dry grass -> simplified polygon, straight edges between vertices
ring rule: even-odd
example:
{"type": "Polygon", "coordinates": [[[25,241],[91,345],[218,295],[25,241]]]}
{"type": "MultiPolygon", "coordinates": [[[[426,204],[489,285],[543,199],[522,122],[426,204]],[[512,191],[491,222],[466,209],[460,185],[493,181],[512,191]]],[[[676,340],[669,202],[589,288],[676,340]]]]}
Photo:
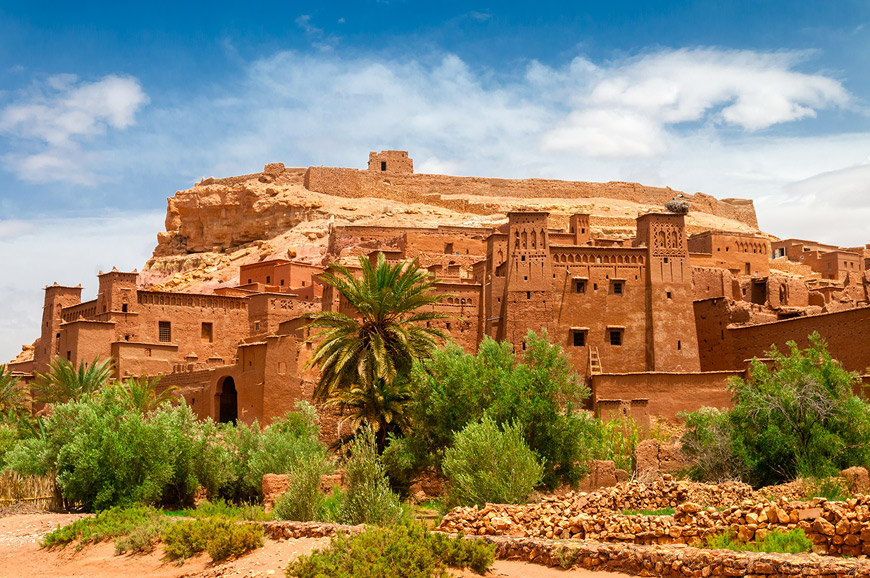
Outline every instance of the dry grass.
{"type": "Polygon", "coordinates": [[[63,501],[55,482],[54,476],[22,476],[16,473],[7,471],[0,474],[0,509],[14,505],[25,504],[32,508],[40,510],[57,510],[63,508],[63,501]]]}

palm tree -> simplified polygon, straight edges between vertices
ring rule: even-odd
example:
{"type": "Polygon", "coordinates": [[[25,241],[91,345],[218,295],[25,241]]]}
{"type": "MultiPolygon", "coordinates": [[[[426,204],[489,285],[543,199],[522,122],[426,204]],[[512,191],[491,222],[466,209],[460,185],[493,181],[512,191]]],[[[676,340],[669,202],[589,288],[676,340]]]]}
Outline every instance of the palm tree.
{"type": "Polygon", "coordinates": [[[98,357],[89,365],[81,361],[78,368],[70,361],[57,357],[49,365],[49,371],[45,373],[38,373],[34,388],[38,393],[36,400],[47,403],[62,403],[79,401],[104,387],[112,377],[114,369],[114,365],[111,357],[100,362],[98,357]]]}
{"type": "Polygon", "coordinates": [[[142,413],[146,413],[157,408],[164,403],[176,400],[179,388],[175,386],[168,387],[158,394],[157,387],[161,378],[158,376],[154,378],[143,377],[127,379],[114,386],[115,393],[129,409],[142,413]]]}
{"type": "Polygon", "coordinates": [[[12,370],[5,365],[0,365],[0,413],[4,414],[10,417],[15,416],[16,418],[29,412],[29,408],[27,404],[29,397],[26,389],[22,386],[18,377],[12,375],[12,370]]]}
{"type": "Polygon", "coordinates": [[[387,432],[394,430],[404,431],[410,423],[404,411],[406,406],[411,399],[411,391],[407,379],[398,379],[391,383],[378,378],[372,386],[355,386],[349,390],[342,390],[335,393],[326,405],[350,408],[351,413],[341,421],[351,421],[353,432],[367,423],[375,433],[380,447],[385,445],[387,432]]]}
{"type": "Polygon", "coordinates": [[[428,322],[448,317],[431,310],[420,310],[436,304],[445,297],[431,292],[437,281],[418,266],[417,260],[391,265],[386,262],[383,254],[379,252],[376,265],[362,255],[359,260],[363,275],[359,280],[344,266],[334,263],[320,278],[334,288],[355,312],[353,316],[334,311],[307,314],[311,321],[307,327],[321,330],[311,337],[311,341],[320,340],[307,366],[320,365],[320,377],[315,389],[317,399],[355,400],[364,406],[365,422],[391,423],[392,416],[388,421],[377,392],[391,391],[407,377],[415,360],[427,358],[446,336],[440,329],[428,327],[428,322]]]}

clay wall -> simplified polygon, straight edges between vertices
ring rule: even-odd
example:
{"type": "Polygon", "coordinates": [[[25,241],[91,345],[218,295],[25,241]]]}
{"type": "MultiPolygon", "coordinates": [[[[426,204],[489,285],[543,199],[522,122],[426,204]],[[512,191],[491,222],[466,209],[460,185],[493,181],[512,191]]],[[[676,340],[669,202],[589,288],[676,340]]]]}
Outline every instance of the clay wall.
{"type": "MultiPolygon", "coordinates": [[[[707,267],[693,266],[692,270],[693,292],[693,301],[715,298],[726,297],[733,300],[733,288],[732,277],[729,271],[715,267],[707,267]]],[[[692,255],[689,255],[694,266],[695,261],[692,255]]]]}
{"type": "Polygon", "coordinates": [[[299,299],[295,297],[278,293],[262,293],[253,295],[248,298],[248,314],[249,334],[254,335],[259,335],[276,332],[281,323],[304,313],[319,310],[315,303],[299,299]]]}
{"type": "Polygon", "coordinates": [[[710,231],[690,236],[688,240],[688,248],[690,252],[697,253],[709,254],[713,266],[724,268],[737,275],[765,276],[769,274],[769,262],[772,254],[770,243],[766,238],[743,234],[710,231]]]}
{"type": "Polygon", "coordinates": [[[149,343],[163,343],[160,334],[160,322],[168,322],[170,331],[169,342],[178,346],[180,356],[186,358],[192,354],[201,362],[219,359],[226,363],[234,358],[236,345],[248,335],[249,323],[246,299],[213,295],[180,294],[144,291],[138,291],[139,330],[132,340],[149,343]],[[205,324],[211,324],[210,336],[205,324]]]}
{"type": "Polygon", "coordinates": [[[111,354],[111,343],[114,338],[114,324],[107,322],[84,320],[79,320],[62,324],[58,344],[60,357],[67,359],[77,366],[82,361],[88,364],[92,363],[95,359],[107,359],[111,354]]]}
{"type": "Polygon", "coordinates": [[[438,327],[444,331],[466,351],[472,353],[476,351],[478,344],[482,337],[479,333],[479,320],[481,307],[482,291],[480,284],[453,282],[438,282],[434,288],[434,293],[450,295],[432,308],[437,312],[450,316],[446,319],[431,322],[431,327],[438,327]]]}
{"type": "Polygon", "coordinates": [[[731,407],[731,396],[726,386],[728,378],[735,376],[743,377],[743,370],[697,373],[648,372],[640,373],[612,373],[593,375],[589,377],[593,403],[603,400],[615,399],[630,400],[639,398],[648,399],[647,412],[652,416],[674,419],[680,411],[694,411],[703,406],[722,408],[731,407]]]}
{"type": "Polygon", "coordinates": [[[110,352],[116,367],[116,376],[120,378],[144,376],[165,375],[172,372],[173,368],[179,361],[178,346],[169,344],[142,343],[123,341],[116,341],[110,344],[110,352]]]}
{"type": "Polygon", "coordinates": [[[213,394],[210,390],[210,384],[216,369],[203,369],[191,371],[179,371],[163,375],[158,386],[159,391],[171,387],[178,387],[180,395],[185,399],[185,403],[190,407],[199,419],[204,419],[212,417],[213,394]]]}
{"type": "Polygon", "coordinates": [[[552,300],[554,328],[551,335],[567,352],[575,368],[585,376],[588,372],[590,349],[597,350],[603,372],[645,371],[646,367],[646,328],[645,251],[636,249],[611,249],[591,247],[551,247],[553,262],[552,300]],[[621,332],[620,345],[611,344],[610,331],[621,332]],[[584,334],[580,341],[575,341],[575,332],[584,334]],[[619,294],[614,287],[618,282],[621,286],[619,294]]]}
{"type": "Polygon", "coordinates": [[[719,300],[708,300],[695,303],[700,349],[701,366],[703,370],[722,369],[741,369],[745,361],[754,357],[763,357],[773,344],[781,351],[787,350],[786,342],[795,341],[802,349],[809,345],[808,336],[816,330],[827,342],[832,356],[840,361],[847,370],[865,372],[870,365],[870,341],[856,337],[864,334],[870,322],[870,308],[862,308],[771,322],[757,325],[730,328],[723,326],[727,317],[727,305],[719,300]]]}

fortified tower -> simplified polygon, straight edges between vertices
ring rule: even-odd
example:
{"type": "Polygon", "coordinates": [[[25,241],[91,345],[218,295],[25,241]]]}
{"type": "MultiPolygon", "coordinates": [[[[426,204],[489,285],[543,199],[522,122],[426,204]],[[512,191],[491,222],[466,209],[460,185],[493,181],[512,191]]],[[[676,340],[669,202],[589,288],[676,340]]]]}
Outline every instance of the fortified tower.
{"type": "Polygon", "coordinates": [[[137,298],[136,289],[138,274],[135,270],[131,272],[121,272],[114,268],[109,272],[99,274],[99,289],[97,299],[97,313],[133,313],[137,305],[137,298]]]}
{"type": "Polygon", "coordinates": [[[684,215],[672,213],[649,213],[638,218],[635,245],[647,247],[646,310],[647,371],[669,371],[692,372],[701,371],[693,306],[692,270],[689,260],[684,221],[684,215]]]}
{"type": "Polygon", "coordinates": [[[570,216],[569,223],[569,233],[574,235],[574,245],[583,245],[591,240],[591,233],[589,224],[590,218],[590,214],[574,214],[570,216]]]}
{"type": "Polygon", "coordinates": [[[413,161],[408,155],[407,151],[390,150],[377,153],[373,152],[369,152],[368,171],[390,172],[413,173],[413,161]]]}
{"type": "Polygon", "coordinates": [[[74,287],[61,286],[56,283],[45,288],[44,304],[40,339],[34,352],[34,371],[44,372],[53,358],[58,354],[58,343],[60,336],[60,329],[62,321],[62,309],[80,304],[82,289],[81,285],[74,287]]]}
{"type": "Polygon", "coordinates": [[[524,338],[529,328],[538,332],[545,327],[552,335],[552,303],[548,303],[553,277],[547,228],[548,212],[508,212],[508,248],[504,294],[502,301],[502,317],[497,339],[510,341],[517,350],[525,348],[524,338]]]}

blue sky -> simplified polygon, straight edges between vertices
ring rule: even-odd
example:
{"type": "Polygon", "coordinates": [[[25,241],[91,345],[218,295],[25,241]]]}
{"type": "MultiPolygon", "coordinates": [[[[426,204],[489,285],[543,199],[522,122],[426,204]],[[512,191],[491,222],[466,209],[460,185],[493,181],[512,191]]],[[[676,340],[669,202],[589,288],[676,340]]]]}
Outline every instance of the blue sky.
{"type": "Polygon", "coordinates": [[[865,0],[717,2],[362,2],[212,2],[208,3],[0,2],[0,257],[7,272],[0,284],[0,360],[15,354],[20,343],[32,341],[39,322],[42,286],[55,280],[92,288],[98,268],[142,266],[162,225],[165,198],[203,177],[257,172],[267,162],[363,167],[369,150],[409,149],[419,171],[467,175],[637,181],[723,197],[755,198],[762,229],[782,237],[801,236],[850,246],[870,242],[870,4],[865,0]]]}

